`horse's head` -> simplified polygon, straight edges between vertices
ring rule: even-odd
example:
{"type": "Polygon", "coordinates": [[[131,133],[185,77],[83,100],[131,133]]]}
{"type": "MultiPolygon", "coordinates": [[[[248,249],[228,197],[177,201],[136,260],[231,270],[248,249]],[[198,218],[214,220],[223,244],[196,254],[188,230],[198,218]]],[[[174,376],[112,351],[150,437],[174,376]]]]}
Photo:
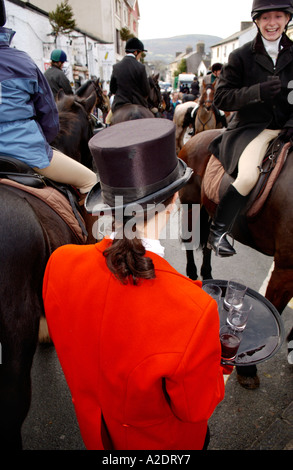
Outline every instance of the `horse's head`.
{"type": "Polygon", "coordinates": [[[199,105],[205,106],[204,107],[208,110],[210,110],[213,104],[214,98],[214,85],[212,84],[207,84],[203,83],[203,91],[201,96],[200,99],[199,105]]]}
{"type": "Polygon", "coordinates": [[[85,116],[88,117],[92,111],[95,106],[96,102],[96,92],[92,91],[88,96],[83,97],[76,95],[66,95],[63,90],[59,90],[56,97],[56,103],[59,114],[63,112],[64,113],[71,113],[79,117],[85,116]]]}
{"type": "Polygon", "coordinates": [[[164,110],[162,106],[163,101],[159,84],[159,74],[155,75],[153,75],[148,77],[150,86],[150,93],[148,99],[148,103],[150,108],[156,108],[161,112],[164,110]]]}
{"type": "Polygon", "coordinates": [[[165,111],[170,112],[172,108],[171,98],[170,96],[170,92],[164,91],[162,95],[162,105],[165,111]]]}
{"type": "Polygon", "coordinates": [[[95,79],[97,80],[89,80],[76,90],[76,94],[77,96],[85,98],[90,96],[94,91],[96,95],[96,102],[94,106],[98,108],[103,112],[107,111],[106,106],[106,105],[103,94],[102,89],[100,85],[99,79],[95,79]]]}
{"type": "Polygon", "coordinates": [[[67,155],[83,163],[87,166],[90,166],[91,162],[91,158],[88,146],[88,141],[93,135],[93,124],[91,114],[93,108],[96,102],[96,93],[94,90],[88,97],[82,98],[76,95],[66,95],[63,90],[58,92],[56,99],[56,103],[59,115],[60,129],[59,134],[52,144],[55,147],[67,155]]]}

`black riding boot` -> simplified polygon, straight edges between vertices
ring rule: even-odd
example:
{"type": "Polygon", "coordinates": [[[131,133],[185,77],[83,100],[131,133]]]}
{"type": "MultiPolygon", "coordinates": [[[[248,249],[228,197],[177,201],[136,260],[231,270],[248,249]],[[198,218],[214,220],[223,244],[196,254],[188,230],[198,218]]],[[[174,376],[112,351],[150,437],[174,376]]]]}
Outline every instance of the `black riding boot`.
{"type": "Polygon", "coordinates": [[[235,188],[233,185],[230,185],[220,201],[213,221],[210,228],[210,232],[208,240],[208,248],[213,249],[217,256],[224,257],[235,255],[236,253],[233,247],[226,238],[226,236],[234,221],[238,213],[242,208],[246,201],[246,197],[241,195],[235,188]]]}

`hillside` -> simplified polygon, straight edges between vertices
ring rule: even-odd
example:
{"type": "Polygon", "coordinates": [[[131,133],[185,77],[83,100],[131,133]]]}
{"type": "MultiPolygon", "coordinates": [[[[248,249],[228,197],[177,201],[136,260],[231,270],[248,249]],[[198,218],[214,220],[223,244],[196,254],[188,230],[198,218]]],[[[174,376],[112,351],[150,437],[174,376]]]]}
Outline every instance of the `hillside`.
{"type": "Polygon", "coordinates": [[[184,52],[188,46],[192,47],[194,52],[196,51],[196,44],[200,41],[205,42],[205,51],[207,54],[210,50],[210,47],[220,41],[222,38],[216,36],[206,35],[201,35],[196,34],[190,35],[177,36],[169,38],[157,39],[144,39],[143,43],[145,47],[148,51],[147,55],[146,60],[151,62],[158,61],[167,63],[171,63],[175,58],[177,52],[184,52]]]}

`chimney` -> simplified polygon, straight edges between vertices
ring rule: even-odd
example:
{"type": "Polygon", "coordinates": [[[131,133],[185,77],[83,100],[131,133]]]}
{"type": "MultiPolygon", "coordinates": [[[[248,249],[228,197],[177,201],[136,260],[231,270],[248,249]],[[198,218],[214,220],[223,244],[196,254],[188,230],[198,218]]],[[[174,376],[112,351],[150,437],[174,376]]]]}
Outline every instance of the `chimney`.
{"type": "Polygon", "coordinates": [[[205,43],[203,41],[199,41],[196,45],[196,49],[197,53],[204,54],[205,50],[205,43]]]}
{"type": "Polygon", "coordinates": [[[241,22],[241,31],[243,31],[249,28],[253,25],[253,22],[249,21],[251,22],[246,21],[248,22],[241,22]]]}

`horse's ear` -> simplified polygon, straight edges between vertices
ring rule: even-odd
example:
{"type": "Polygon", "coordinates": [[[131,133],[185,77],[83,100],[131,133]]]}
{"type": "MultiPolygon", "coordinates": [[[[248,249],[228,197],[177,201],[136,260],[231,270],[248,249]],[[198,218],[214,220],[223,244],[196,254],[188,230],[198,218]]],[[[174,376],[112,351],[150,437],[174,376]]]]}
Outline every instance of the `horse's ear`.
{"type": "Polygon", "coordinates": [[[56,103],[57,102],[63,99],[65,95],[65,93],[63,89],[59,89],[55,98],[56,103]]]}
{"type": "Polygon", "coordinates": [[[84,100],[85,106],[85,108],[88,113],[92,112],[92,111],[96,104],[97,98],[96,92],[94,90],[89,96],[89,97],[84,100]]]}
{"type": "Polygon", "coordinates": [[[157,75],[156,74],[154,78],[157,82],[159,78],[159,73],[157,75]]]}

